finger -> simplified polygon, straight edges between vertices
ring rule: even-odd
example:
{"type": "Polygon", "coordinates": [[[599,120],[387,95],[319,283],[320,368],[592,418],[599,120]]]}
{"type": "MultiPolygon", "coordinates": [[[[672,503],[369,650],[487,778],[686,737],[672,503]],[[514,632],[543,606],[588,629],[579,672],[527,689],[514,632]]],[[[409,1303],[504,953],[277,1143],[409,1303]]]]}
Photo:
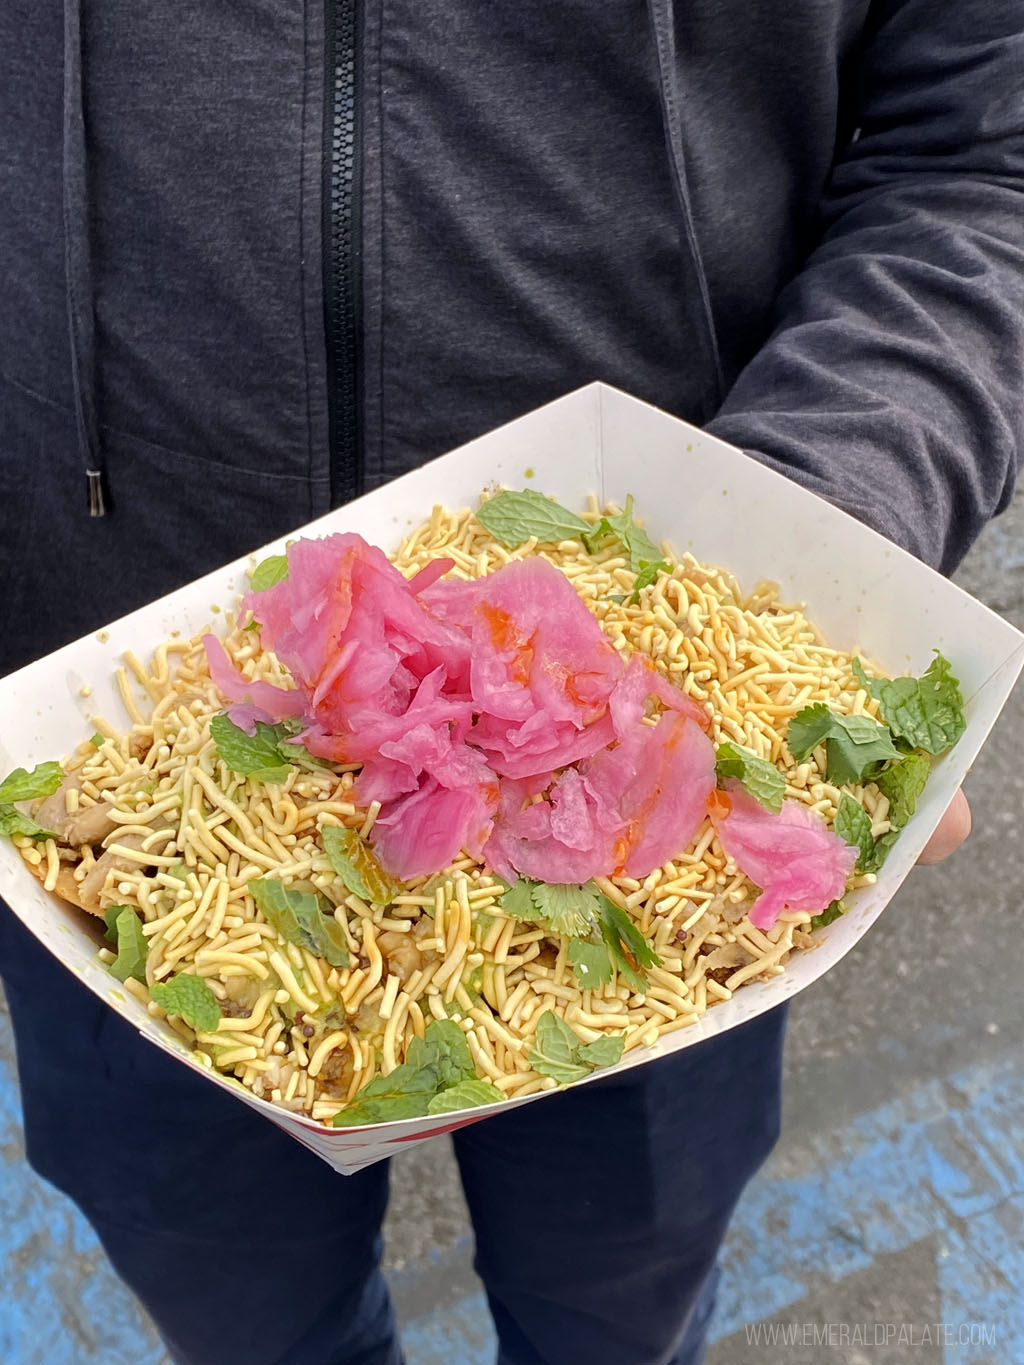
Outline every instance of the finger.
{"type": "Polygon", "coordinates": [[[934,832],[917,860],[920,865],[931,865],[941,862],[956,850],[964,842],[971,830],[971,814],[968,802],[962,791],[958,789],[934,832]]]}

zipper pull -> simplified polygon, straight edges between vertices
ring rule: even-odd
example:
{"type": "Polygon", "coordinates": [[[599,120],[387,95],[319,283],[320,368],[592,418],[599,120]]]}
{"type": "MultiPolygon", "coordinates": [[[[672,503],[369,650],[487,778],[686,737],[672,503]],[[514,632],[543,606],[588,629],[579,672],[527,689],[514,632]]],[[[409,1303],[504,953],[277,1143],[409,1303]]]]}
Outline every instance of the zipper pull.
{"type": "Polygon", "coordinates": [[[106,507],[103,489],[102,471],[97,469],[86,469],[86,473],[88,492],[88,505],[90,517],[100,517],[106,515],[106,507]]]}

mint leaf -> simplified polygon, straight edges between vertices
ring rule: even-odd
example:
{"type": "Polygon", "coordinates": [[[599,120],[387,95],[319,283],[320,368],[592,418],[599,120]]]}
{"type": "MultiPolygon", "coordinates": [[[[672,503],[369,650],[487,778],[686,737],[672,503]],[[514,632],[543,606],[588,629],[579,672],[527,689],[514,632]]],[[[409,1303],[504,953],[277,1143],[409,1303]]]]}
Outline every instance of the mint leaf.
{"type": "Polygon", "coordinates": [[[835,900],[824,910],[811,918],[810,927],[812,931],[830,924],[846,913],[846,907],[841,900],[835,900]]]}
{"type": "Polygon", "coordinates": [[[8,803],[0,803],[0,834],[9,837],[16,835],[22,835],[37,839],[57,838],[56,834],[40,826],[35,820],[19,811],[12,805],[8,803]]]}
{"type": "Polygon", "coordinates": [[[117,948],[117,957],[109,967],[110,973],[121,982],[131,977],[145,984],[146,979],[145,968],[148,946],[139,917],[131,907],[121,906],[109,909],[104,916],[107,926],[107,937],[110,938],[112,928],[117,948]]]}
{"type": "Polygon", "coordinates": [[[532,1068],[539,1074],[550,1077],[562,1084],[570,1084],[585,1077],[597,1068],[612,1065],[620,1060],[624,1044],[624,1037],[603,1037],[590,1044],[584,1044],[572,1028],[559,1016],[548,1009],[539,1017],[535,1043],[528,1059],[532,1068]]]}
{"type": "Polygon", "coordinates": [[[427,1115],[433,1115],[500,1102],[506,1097],[491,1083],[474,1077],[460,1082],[434,1096],[427,1105],[427,1115]]]}
{"type": "Polygon", "coordinates": [[[534,536],[541,544],[551,544],[567,539],[580,539],[592,529],[587,522],[535,490],[504,491],[481,504],[476,513],[476,518],[496,539],[509,548],[516,548],[534,536]]]}
{"type": "Polygon", "coordinates": [[[573,1029],[560,1017],[548,1009],[539,1017],[535,1044],[528,1057],[531,1067],[539,1074],[550,1077],[563,1084],[569,1084],[590,1074],[592,1068],[578,1057],[581,1041],[573,1029]]]}
{"type": "Polygon", "coordinates": [[[578,982],[583,989],[597,988],[612,981],[615,975],[615,970],[608,947],[603,941],[597,942],[581,939],[575,939],[568,945],[567,960],[575,972],[578,982]]]}
{"type": "Polygon", "coordinates": [[[872,780],[881,793],[886,796],[890,803],[889,818],[891,826],[895,829],[901,829],[915,812],[917,799],[923,790],[930,772],[930,761],[921,754],[909,754],[885,769],[872,780]]]}
{"type": "Polygon", "coordinates": [[[452,1020],[434,1020],[428,1025],[423,1039],[414,1036],[407,1051],[407,1062],[413,1066],[432,1068],[436,1072],[439,1088],[447,1088],[476,1076],[476,1069],[463,1031],[452,1020]]]}
{"type": "Polygon", "coordinates": [[[425,1116],[430,1102],[438,1092],[436,1078],[431,1070],[404,1064],[397,1067],[387,1076],[377,1076],[361,1090],[355,1100],[333,1118],[334,1127],[359,1126],[425,1116]]]}
{"type": "Polygon", "coordinates": [[[107,908],[103,914],[105,928],[104,939],[113,944],[117,944],[118,936],[116,922],[119,915],[130,907],[122,905],[114,905],[107,908]]]}
{"type": "Polygon", "coordinates": [[[790,719],[786,737],[788,746],[795,761],[803,762],[820,743],[825,744],[827,763],[827,780],[835,786],[843,786],[861,782],[879,764],[899,756],[888,730],[870,717],[863,715],[841,715],[819,702],[803,709],[790,719]]]}
{"type": "Polygon", "coordinates": [[[605,1035],[591,1043],[580,1045],[577,1050],[578,1057],[594,1069],[615,1065],[621,1060],[625,1042],[625,1034],[616,1037],[605,1035]]]}
{"type": "Polygon", "coordinates": [[[858,870],[868,873],[875,873],[880,870],[899,835],[900,830],[891,830],[876,840],[872,849],[868,856],[858,863],[858,870]]]}
{"type": "Polygon", "coordinates": [[[193,974],[182,972],[163,983],[154,983],[149,989],[150,997],[170,1015],[180,1016],[193,1029],[205,1032],[215,1031],[222,1016],[221,1009],[216,997],[205,980],[193,974]]]}
{"type": "Polygon", "coordinates": [[[256,734],[251,736],[232,722],[226,714],[217,714],[210,720],[210,731],[220,757],[231,770],[244,776],[250,776],[259,781],[277,783],[284,781],[288,774],[288,760],[281,752],[282,732],[280,727],[257,721],[255,725],[256,734]]]}
{"type": "Polygon", "coordinates": [[[665,559],[659,559],[651,562],[641,561],[632,592],[629,596],[628,603],[632,605],[638,603],[641,590],[653,584],[661,574],[670,572],[671,566],[665,559]]]}
{"type": "Polygon", "coordinates": [[[60,786],[64,775],[59,763],[51,760],[38,765],[29,772],[22,768],[14,769],[0,784],[0,802],[8,803],[45,797],[55,793],[60,786]]]}
{"type": "Polygon", "coordinates": [[[249,880],[248,889],[260,911],[286,941],[304,947],[333,966],[344,967],[351,963],[343,931],[331,913],[326,913],[329,903],[321,895],[288,887],[276,880],[264,878],[249,880]]]}
{"type": "Polygon", "coordinates": [[[865,865],[873,856],[875,844],[870,817],[860,804],[844,791],[840,800],[833,826],[835,833],[847,843],[859,850],[855,869],[862,872],[867,870],[865,865]]]}
{"type": "Polygon", "coordinates": [[[764,807],[776,813],[782,810],[785,788],[785,779],[775,765],[759,757],[747,749],[729,742],[723,742],[716,749],[716,773],[719,779],[733,778],[738,779],[747,792],[764,807]]]}
{"type": "Polygon", "coordinates": [[[642,969],[655,965],[660,965],[661,960],[644,938],[639,929],[629,915],[601,893],[598,899],[598,915],[601,933],[621,976],[635,991],[642,993],[646,989],[647,981],[642,969]]]}
{"type": "Polygon", "coordinates": [[[608,535],[616,538],[628,556],[632,570],[639,572],[654,565],[664,564],[660,549],[651,539],[645,530],[633,520],[633,498],[629,495],[622,513],[602,517],[593,528],[588,528],[586,539],[589,548],[608,535]]]}
{"type": "Polygon", "coordinates": [[[252,592],[261,592],[288,578],[289,570],[287,556],[282,554],[270,556],[262,561],[255,567],[250,576],[250,584],[252,592]]]}
{"type": "Polygon", "coordinates": [[[335,873],[349,891],[371,904],[388,905],[401,890],[401,885],[387,875],[375,855],[356,830],[326,824],[320,831],[325,851],[335,873]]]}
{"type": "Polygon", "coordinates": [[[360,1092],[352,1103],[332,1119],[335,1127],[355,1126],[423,1116],[430,1112],[442,1112],[476,1103],[490,1103],[493,1097],[464,1100],[462,1096],[467,1093],[482,1094],[475,1087],[486,1086],[488,1091],[494,1089],[478,1079],[465,1036],[455,1023],[448,1020],[434,1020],[426,1027],[424,1039],[414,1038],[409,1046],[406,1061],[387,1076],[377,1076],[360,1092]],[[431,1104],[446,1096],[450,1102],[445,1108],[430,1109],[431,1104]],[[472,1093],[462,1089],[469,1086],[474,1086],[472,1093]]]}
{"type": "Polygon", "coordinates": [[[921,678],[901,677],[890,680],[869,678],[858,660],[854,660],[854,670],[862,686],[878,701],[882,716],[895,736],[932,755],[940,755],[957,742],[966,727],[961,693],[950,663],[936,650],[935,657],[921,678]]]}

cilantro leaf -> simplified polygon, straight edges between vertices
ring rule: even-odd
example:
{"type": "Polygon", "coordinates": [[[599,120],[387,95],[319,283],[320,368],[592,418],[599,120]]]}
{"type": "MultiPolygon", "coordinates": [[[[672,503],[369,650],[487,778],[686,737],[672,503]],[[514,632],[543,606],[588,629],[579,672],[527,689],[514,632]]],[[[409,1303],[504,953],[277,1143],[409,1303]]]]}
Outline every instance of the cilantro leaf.
{"type": "Polygon", "coordinates": [[[837,899],[830,904],[826,909],[811,918],[809,927],[812,931],[830,924],[844,914],[847,908],[842,901],[837,899]]]}
{"type": "Polygon", "coordinates": [[[868,678],[859,660],[854,660],[854,670],[861,684],[879,703],[881,714],[895,737],[908,741],[913,747],[934,755],[942,754],[962,736],[966,725],[961,692],[950,662],[936,650],[935,657],[921,678],[899,677],[891,680],[868,678]]]}
{"type": "Polygon", "coordinates": [[[250,576],[250,584],[252,592],[261,592],[288,578],[289,568],[286,554],[268,556],[254,568],[250,576]]]}
{"type": "Polygon", "coordinates": [[[596,926],[599,893],[593,885],[549,884],[523,878],[501,896],[500,905],[505,911],[517,918],[533,922],[553,933],[560,933],[575,938],[589,935],[596,926]]]}
{"type": "Polygon", "coordinates": [[[574,969],[578,982],[583,989],[596,988],[609,983],[614,979],[615,971],[608,947],[603,940],[597,943],[583,939],[574,939],[569,945],[567,955],[568,962],[574,969]]]}
{"type": "Polygon", "coordinates": [[[0,802],[8,803],[45,797],[55,793],[60,786],[64,775],[59,762],[49,761],[37,765],[30,773],[23,768],[14,769],[0,784],[0,802]]]}
{"type": "Polygon", "coordinates": [[[129,906],[117,906],[109,908],[104,917],[107,927],[106,935],[117,946],[117,958],[109,966],[110,973],[121,982],[131,977],[145,984],[145,964],[148,951],[148,943],[142,931],[142,925],[136,912],[129,906]]]}
{"type": "Polygon", "coordinates": [[[892,828],[901,829],[915,812],[917,799],[923,790],[930,771],[930,761],[922,755],[910,754],[888,767],[872,779],[880,792],[888,798],[890,804],[889,818],[892,828]]]}
{"type": "Polygon", "coordinates": [[[360,1092],[352,1103],[333,1118],[334,1127],[355,1126],[423,1116],[430,1112],[443,1112],[477,1103],[491,1103],[494,1097],[463,1099],[466,1093],[483,1094],[475,1088],[486,1086],[477,1076],[465,1036],[454,1022],[447,1020],[434,1020],[426,1027],[424,1039],[414,1038],[407,1049],[407,1060],[386,1076],[378,1075],[360,1092]],[[431,1104],[446,1097],[449,1102],[444,1108],[430,1109],[431,1104]]]}
{"type": "Polygon", "coordinates": [[[491,1083],[474,1077],[464,1080],[434,1096],[427,1105],[427,1115],[441,1114],[502,1101],[505,1097],[501,1091],[491,1083]]]}
{"type": "Polygon", "coordinates": [[[280,727],[256,721],[255,734],[251,736],[232,722],[226,714],[217,714],[210,720],[210,732],[222,760],[234,772],[265,782],[279,783],[287,778],[289,760],[281,753],[282,733],[280,727]]]}
{"type": "Polygon", "coordinates": [[[183,971],[164,983],[154,983],[149,990],[150,997],[170,1015],[180,1016],[191,1028],[205,1032],[214,1032],[221,1018],[221,1007],[205,979],[183,971]]]}
{"type": "Polygon", "coordinates": [[[57,838],[56,834],[40,826],[35,820],[19,811],[12,805],[8,803],[0,803],[0,834],[9,837],[16,835],[22,835],[37,839],[57,838]]]}
{"type": "Polygon", "coordinates": [[[248,889],[260,911],[286,941],[304,947],[333,966],[344,967],[351,963],[342,927],[327,910],[328,902],[320,894],[287,887],[278,880],[263,878],[248,881],[248,889]]]}
{"type": "Polygon", "coordinates": [[[871,819],[862,806],[845,791],[840,800],[833,826],[835,833],[847,843],[859,850],[855,869],[862,872],[866,870],[865,864],[872,859],[875,846],[871,819]]]}
{"type": "Polygon", "coordinates": [[[843,715],[831,710],[822,703],[816,703],[803,709],[790,719],[786,738],[791,753],[796,762],[803,762],[819,744],[825,743],[827,763],[827,780],[834,785],[841,786],[861,782],[878,764],[900,756],[886,727],[865,715],[843,715]]]}
{"type": "Polygon", "coordinates": [[[539,1017],[535,1043],[528,1060],[534,1070],[563,1084],[570,1084],[587,1076],[597,1068],[613,1065],[620,1060],[624,1045],[624,1037],[603,1037],[590,1044],[584,1044],[572,1028],[559,1016],[548,1009],[539,1017]]]}
{"type": "Polygon", "coordinates": [[[563,933],[570,937],[577,937],[590,933],[595,925],[600,893],[592,885],[552,884],[538,882],[533,884],[531,890],[536,922],[556,933],[563,933]]]}
{"type": "Polygon", "coordinates": [[[598,915],[601,933],[621,976],[635,991],[642,993],[646,989],[647,981],[642,969],[655,965],[660,965],[661,960],[645,939],[632,919],[606,896],[601,894],[598,899],[598,915]]]}
{"type": "Polygon", "coordinates": [[[502,893],[498,903],[506,913],[520,920],[533,920],[537,912],[536,906],[533,900],[532,891],[535,883],[525,878],[521,878],[502,893]]]}
{"type": "Polygon", "coordinates": [[[534,536],[541,544],[551,544],[567,539],[580,539],[592,530],[589,524],[542,494],[532,490],[504,491],[482,503],[476,513],[476,518],[496,539],[509,548],[516,548],[534,536]]]}
{"type": "Polygon", "coordinates": [[[781,810],[785,791],[785,779],[775,765],[757,756],[747,749],[727,741],[718,746],[716,752],[716,773],[719,779],[730,778],[738,779],[747,792],[764,807],[776,813],[781,810]]]}
{"type": "Polygon", "coordinates": [[[368,903],[387,906],[400,891],[402,886],[387,875],[375,855],[356,830],[326,824],[321,831],[325,851],[333,869],[347,889],[368,903]]]}

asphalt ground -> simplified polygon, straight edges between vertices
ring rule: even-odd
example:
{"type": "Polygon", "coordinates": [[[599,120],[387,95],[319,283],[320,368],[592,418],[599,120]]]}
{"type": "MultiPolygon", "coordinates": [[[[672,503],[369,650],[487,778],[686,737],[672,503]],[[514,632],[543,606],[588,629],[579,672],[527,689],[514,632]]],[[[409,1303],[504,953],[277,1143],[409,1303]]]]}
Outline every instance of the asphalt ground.
{"type": "MultiPolygon", "coordinates": [[[[896,1365],[1009,1365],[1024,1360],[1024,1133],[1024,995],[1016,969],[1021,920],[1024,688],[1017,688],[967,782],[975,829],[964,852],[940,868],[916,870],[878,924],[835,969],[795,1000],[787,1048],[784,1131],[777,1149],[742,1201],[722,1254],[723,1276],[708,1365],[896,1365]]],[[[161,1365],[167,1359],[143,1312],[113,1275],[90,1231],[74,1207],[35,1178],[24,1163],[9,1029],[0,1003],[0,1301],[0,1365],[161,1365]]],[[[405,1152],[393,1162],[393,1198],[386,1226],[387,1265],[410,1365],[484,1365],[493,1358],[493,1336],[479,1284],[472,1272],[472,1238],[446,1139],[405,1152]]],[[[990,527],[957,576],[962,585],[1024,629],[1024,500],[1024,494],[990,527]]]]}

